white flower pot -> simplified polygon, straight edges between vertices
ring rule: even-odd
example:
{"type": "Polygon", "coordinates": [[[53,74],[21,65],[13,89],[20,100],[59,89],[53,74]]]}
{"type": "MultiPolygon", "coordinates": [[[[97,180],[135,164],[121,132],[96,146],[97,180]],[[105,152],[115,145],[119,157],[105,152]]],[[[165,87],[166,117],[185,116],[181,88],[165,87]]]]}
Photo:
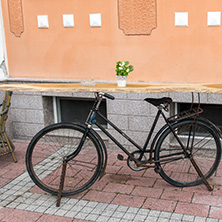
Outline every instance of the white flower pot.
{"type": "Polygon", "coordinates": [[[116,76],[117,78],[117,83],[118,87],[125,87],[126,85],[127,80],[127,76],[116,76]]]}

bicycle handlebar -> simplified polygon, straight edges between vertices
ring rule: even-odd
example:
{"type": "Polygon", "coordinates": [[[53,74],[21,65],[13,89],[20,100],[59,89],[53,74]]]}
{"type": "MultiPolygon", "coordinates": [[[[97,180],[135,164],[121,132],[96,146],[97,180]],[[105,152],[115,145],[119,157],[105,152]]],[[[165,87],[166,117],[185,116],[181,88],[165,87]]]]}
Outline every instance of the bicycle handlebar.
{"type": "Polygon", "coordinates": [[[115,98],[115,97],[107,93],[100,92],[96,92],[95,95],[98,99],[99,98],[105,97],[109,99],[114,100],[115,98]]]}
{"type": "Polygon", "coordinates": [[[107,93],[103,93],[105,94],[103,96],[109,99],[114,100],[115,98],[115,97],[107,93]]]}

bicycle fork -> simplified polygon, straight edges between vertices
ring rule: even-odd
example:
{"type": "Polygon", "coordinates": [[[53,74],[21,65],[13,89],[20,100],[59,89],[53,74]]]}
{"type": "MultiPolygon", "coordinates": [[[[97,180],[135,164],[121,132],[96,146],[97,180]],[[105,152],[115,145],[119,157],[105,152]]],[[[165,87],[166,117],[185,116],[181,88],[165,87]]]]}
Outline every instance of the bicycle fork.
{"type": "Polygon", "coordinates": [[[63,159],[62,170],[60,180],[59,189],[57,198],[57,202],[56,206],[59,207],[60,205],[62,194],[63,189],[64,187],[65,177],[67,165],[67,163],[78,155],[81,150],[84,143],[89,132],[89,128],[87,128],[83,135],[79,144],[77,148],[74,152],[63,159]]]}

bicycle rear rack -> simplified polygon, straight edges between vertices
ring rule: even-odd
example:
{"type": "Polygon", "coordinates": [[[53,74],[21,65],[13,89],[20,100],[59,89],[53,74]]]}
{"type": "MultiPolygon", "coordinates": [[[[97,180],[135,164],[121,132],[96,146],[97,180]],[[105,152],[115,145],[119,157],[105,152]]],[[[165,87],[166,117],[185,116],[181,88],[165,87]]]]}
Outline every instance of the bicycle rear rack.
{"type": "Polygon", "coordinates": [[[189,110],[186,110],[182,112],[175,115],[169,117],[168,120],[169,121],[174,122],[184,119],[192,117],[196,118],[199,114],[203,112],[203,110],[204,109],[200,108],[200,93],[198,93],[198,106],[195,108],[193,108],[194,102],[194,95],[192,92],[192,102],[189,110]]]}
{"type": "Polygon", "coordinates": [[[189,118],[195,116],[196,116],[204,111],[203,110],[203,109],[199,108],[201,107],[196,107],[198,108],[195,108],[181,112],[181,113],[174,115],[168,118],[168,120],[174,122],[184,119],[189,118]]]}

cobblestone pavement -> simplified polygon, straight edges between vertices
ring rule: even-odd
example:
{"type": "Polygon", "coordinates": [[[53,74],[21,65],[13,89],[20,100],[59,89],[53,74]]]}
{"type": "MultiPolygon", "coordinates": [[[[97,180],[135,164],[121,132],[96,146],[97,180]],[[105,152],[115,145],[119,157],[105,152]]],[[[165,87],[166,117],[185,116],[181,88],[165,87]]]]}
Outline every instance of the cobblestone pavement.
{"type": "Polygon", "coordinates": [[[78,195],[67,198],[62,198],[60,208],[56,207],[56,197],[43,192],[34,185],[26,171],[25,164],[25,154],[27,146],[27,141],[14,141],[16,148],[15,153],[19,163],[14,163],[10,155],[0,157],[0,221],[41,221],[61,221],[73,222],[88,221],[96,221],[109,222],[113,221],[118,222],[141,221],[154,221],[163,222],[168,221],[177,222],[182,221],[203,222],[222,222],[222,169],[221,165],[215,174],[209,181],[214,188],[212,192],[207,191],[206,186],[202,186],[187,188],[177,188],[170,185],[164,181],[151,169],[145,171],[135,172],[129,169],[124,162],[119,161],[116,157],[119,152],[109,150],[109,159],[106,174],[102,179],[98,181],[88,190],[78,195]]]}

